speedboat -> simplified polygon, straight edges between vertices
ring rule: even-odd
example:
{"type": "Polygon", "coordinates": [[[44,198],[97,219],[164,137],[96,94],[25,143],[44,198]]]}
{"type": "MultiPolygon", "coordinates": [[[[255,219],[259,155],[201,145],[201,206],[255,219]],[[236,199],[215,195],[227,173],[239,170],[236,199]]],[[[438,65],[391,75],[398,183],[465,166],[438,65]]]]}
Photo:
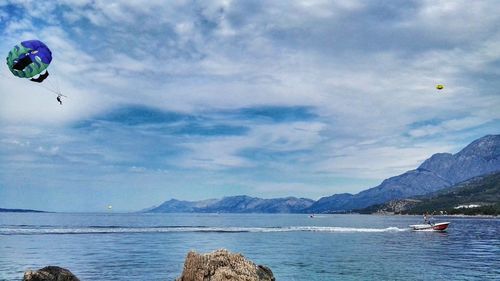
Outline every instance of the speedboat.
{"type": "Polygon", "coordinates": [[[451,222],[443,222],[439,223],[435,223],[421,224],[411,225],[409,226],[412,230],[417,231],[445,231],[450,223],[451,222]]]}

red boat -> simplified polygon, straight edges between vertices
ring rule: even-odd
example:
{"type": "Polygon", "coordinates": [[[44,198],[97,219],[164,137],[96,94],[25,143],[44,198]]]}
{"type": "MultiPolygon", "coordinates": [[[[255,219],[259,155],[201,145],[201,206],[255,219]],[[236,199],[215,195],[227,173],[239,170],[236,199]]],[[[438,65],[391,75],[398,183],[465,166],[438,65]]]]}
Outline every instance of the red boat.
{"type": "Polygon", "coordinates": [[[439,223],[432,224],[432,223],[427,224],[423,224],[411,225],[410,226],[411,229],[417,231],[445,231],[450,223],[451,222],[443,222],[439,223]]]}

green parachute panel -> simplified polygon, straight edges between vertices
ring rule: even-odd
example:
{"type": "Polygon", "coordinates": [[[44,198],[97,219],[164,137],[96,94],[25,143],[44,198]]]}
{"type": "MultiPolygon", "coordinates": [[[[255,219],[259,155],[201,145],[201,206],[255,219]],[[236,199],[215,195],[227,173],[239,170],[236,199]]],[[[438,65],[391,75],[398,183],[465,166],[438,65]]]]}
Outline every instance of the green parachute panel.
{"type": "Polygon", "coordinates": [[[43,42],[36,40],[31,40],[29,41],[25,41],[13,47],[6,59],[7,65],[12,74],[21,78],[31,78],[44,72],[47,68],[52,60],[52,56],[51,52],[43,42]],[[27,60],[26,64],[20,67],[15,67],[23,60],[27,60]]]}

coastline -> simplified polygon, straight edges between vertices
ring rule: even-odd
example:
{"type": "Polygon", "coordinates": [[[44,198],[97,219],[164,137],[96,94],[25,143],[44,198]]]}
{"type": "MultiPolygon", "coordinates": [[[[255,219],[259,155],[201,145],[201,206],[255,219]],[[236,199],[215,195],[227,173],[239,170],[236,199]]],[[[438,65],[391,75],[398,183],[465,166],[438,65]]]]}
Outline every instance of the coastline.
{"type": "MultiPolygon", "coordinates": [[[[475,218],[500,218],[500,216],[490,215],[475,215],[457,214],[452,214],[448,215],[433,215],[432,217],[446,218],[447,217],[461,217],[468,218],[466,217],[475,218]]],[[[415,214],[408,214],[380,213],[373,213],[367,215],[384,216],[416,216],[418,217],[423,215],[415,214]]]]}

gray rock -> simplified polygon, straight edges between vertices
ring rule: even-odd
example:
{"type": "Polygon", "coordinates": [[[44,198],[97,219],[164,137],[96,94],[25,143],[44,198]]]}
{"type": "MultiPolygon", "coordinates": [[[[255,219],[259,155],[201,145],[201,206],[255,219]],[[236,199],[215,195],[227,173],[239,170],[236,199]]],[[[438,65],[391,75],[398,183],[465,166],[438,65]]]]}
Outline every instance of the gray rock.
{"type": "Polygon", "coordinates": [[[41,269],[34,271],[29,270],[24,273],[23,281],[81,281],[68,270],[60,267],[54,266],[48,266],[41,269]]]}
{"type": "Polygon", "coordinates": [[[212,253],[206,254],[200,254],[190,251],[186,258],[182,275],[175,281],[261,281],[275,281],[272,271],[267,266],[257,265],[250,261],[240,254],[233,254],[224,249],[220,249],[212,253]]]}

